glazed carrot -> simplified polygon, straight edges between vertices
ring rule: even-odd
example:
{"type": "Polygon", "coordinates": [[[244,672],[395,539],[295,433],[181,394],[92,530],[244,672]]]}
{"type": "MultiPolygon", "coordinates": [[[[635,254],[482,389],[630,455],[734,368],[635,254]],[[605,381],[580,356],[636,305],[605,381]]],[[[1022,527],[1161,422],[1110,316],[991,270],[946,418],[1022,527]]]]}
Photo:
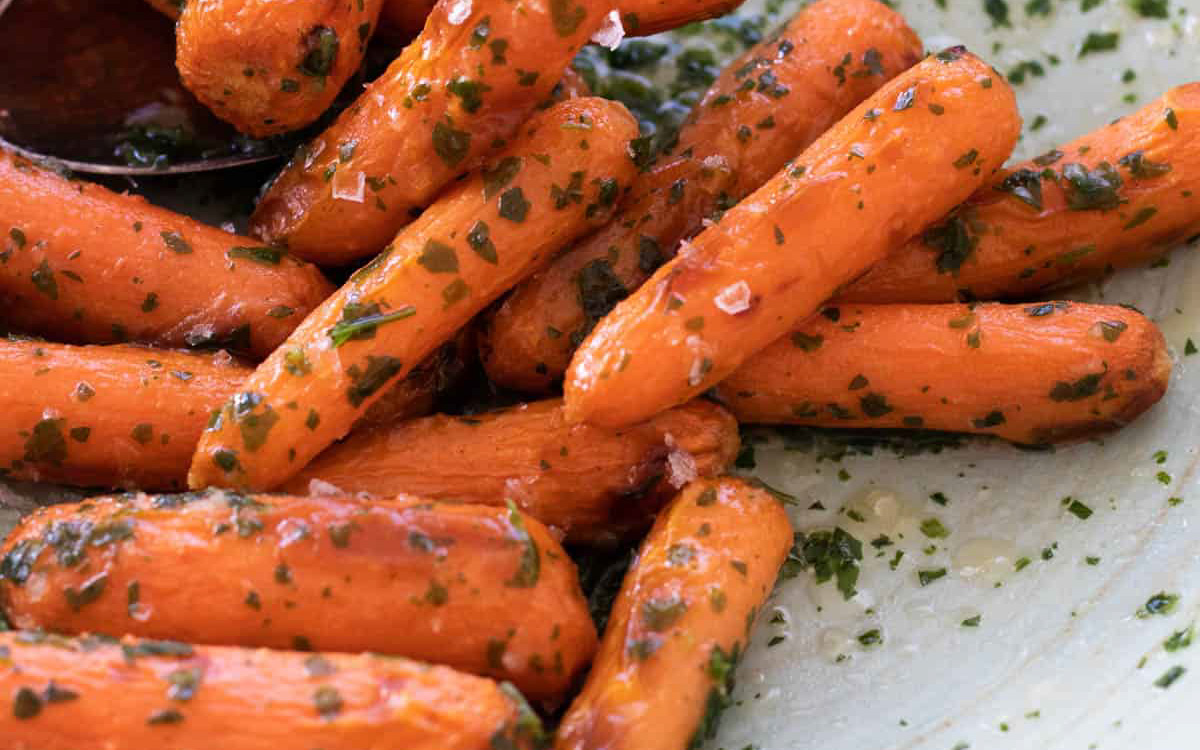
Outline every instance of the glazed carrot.
{"type": "Polygon", "coordinates": [[[599,324],[573,357],[564,386],[567,419],[616,426],[632,423],[690,398],[720,381],[748,358],[813,313],[838,288],[868,268],[906,237],[911,237],[959,203],[998,169],[1016,141],[1020,122],[1011,88],[989,66],[959,47],[931,57],[892,80],[822,136],[787,167],[703,232],[599,324]]]}
{"type": "Polygon", "coordinates": [[[741,422],[806,424],[834,427],[919,428],[994,435],[1020,444],[1044,444],[1088,437],[1126,425],[1155,404],[1166,391],[1172,366],[1161,331],[1140,313],[1122,307],[1065,302],[1047,302],[1028,305],[843,305],[829,307],[754,357],[718,386],[718,392],[741,422]]]}
{"type": "Polygon", "coordinates": [[[333,289],[316,268],[251,239],[230,234],[149,204],[139,197],[116,194],[97,185],[65,179],[0,148],[0,301],[7,326],[69,343],[105,343],[137,341],[171,347],[215,345],[265,356],[287,337],[289,332],[333,289]]]}
{"type": "Polygon", "coordinates": [[[692,482],[660,515],[624,581],[606,627],[600,650],[581,694],[574,701],[560,725],[554,747],[558,750],[673,750],[696,746],[712,734],[720,710],[731,703],[730,691],[735,667],[755,620],[792,545],[792,528],[783,507],[767,492],[732,478],[692,482]]]}
{"type": "Polygon", "coordinates": [[[538,700],[559,697],[594,654],[597,636],[572,562],[543,525],[513,509],[439,504],[410,497],[372,503],[344,498],[248,496],[212,491],[198,495],[122,496],[49,507],[25,518],[5,542],[0,598],[11,621],[19,627],[68,633],[103,632],[213,644],[400,655],[508,680],[538,700]]]}
{"type": "Polygon", "coordinates": [[[1175,88],[1136,113],[1009,170],[952,213],[949,218],[902,246],[839,295],[840,300],[868,302],[932,302],[1026,296],[1102,275],[1110,270],[1145,263],[1200,231],[1200,82],[1175,88]]]}
{"type": "Polygon", "coordinates": [[[785,26],[729,65],[701,100],[680,132],[678,144],[636,181],[618,216],[604,229],[588,237],[545,269],[518,286],[490,319],[483,345],[484,360],[490,379],[507,387],[541,393],[560,381],[574,350],[600,318],[674,254],[680,240],[701,230],[703,220],[755,190],[845,114],[893,76],[919,61],[922,45],[900,15],[875,0],[823,0],[799,12],[785,26]]]}
{"type": "MultiPolygon", "coordinates": [[[[646,36],[729,13],[741,4],[743,0],[638,0],[620,0],[617,4],[626,36],[646,36]]],[[[420,33],[435,3],[431,0],[385,0],[379,22],[381,34],[390,41],[398,43],[408,42],[420,33]]],[[[170,2],[170,0],[150,0],[154,2],[170,2]]]]}
{"type": "Polygon", "coordinates": [[[495,747],[531,749],[542,732],[538,720],[514,689],[480,678],[407,660],[366,655],[320,654],[193,646],[169,641],[118,640],[96,636],[73,639],[39,633],[0,632],[0,750],[77,750],[81,748],[202,750],[213,747],[215,737],[226,750],[485,750],[495,747]]]}
{"type": "Polygon", "coordinates": [[[176,62],[183,83],[200,101],[239,130],[258,138],[298,129],[315,121],[331,104],[349,78],[358,70],[384,0],[320,0],[188,0],[178,17],[176,62]]]}
{"type": "Polygon", "coordinates": [[[213,408],[219,406],[250,373],[250,369],[227,361],[228,357],[185,353],[125,345],[82,347],[27,341],[0,340],[0,413],[4,414],[4,429],[0,431],[0,467],[6,477],[88,487],[124,487],[150,489],[180,489],[185,487],[190,457],[213,408]]]}
{"type": "Polygon", "coordinates": [[[188,478],[193,488],[215,485],[270,489],[294,475],[323,449],[346,434],[356,419],[378,398],[381,389],[403,375],[504,291],[549,260],[556,249],[606,220],[622,188],[630,182],[634,168],[626,150],[636,132],[637,125],[622,105],[599,98],[567,100],[537,115],[522,127],[520,138],[489,165],[457,185],[396,237],[389,249],[357,273],[302,324],[282,347],[257,369],[203,435],[188,478]]]}
{"type": "Polygon", "coordinates": [[[548,400],[469,417],[434,416],[375,430],[358,430],[322,454],[282,488],[300,495],[329,484],[341,491],[386,496],[400,490],[431,499],[494,505],[511,501],[533,517],[564,532],[569,541],[592,543],[618,540],[631,531],[644,530],[653,515],[681,484],[696,476],[709,477],[722,473],[732,464],[739,446],[737,424],[721,407],[701,400],[661,413],[645,423],[621,430],[566,424],[559,400],[548,400]]]}
{"type": "Polygon", "coordinates": [[[251,220],[256,236],[286,243],[298,256],[324,264],[344,264],[378,252],[456,177],[474,168],[515,133],[534,108],[548,96],[575,53],[604,20],[608,0],[556,0],[544,3],[515,3],[504,0],[440,0],[421,34],[332,126],[299,154],[268,190],[251,220]]]}

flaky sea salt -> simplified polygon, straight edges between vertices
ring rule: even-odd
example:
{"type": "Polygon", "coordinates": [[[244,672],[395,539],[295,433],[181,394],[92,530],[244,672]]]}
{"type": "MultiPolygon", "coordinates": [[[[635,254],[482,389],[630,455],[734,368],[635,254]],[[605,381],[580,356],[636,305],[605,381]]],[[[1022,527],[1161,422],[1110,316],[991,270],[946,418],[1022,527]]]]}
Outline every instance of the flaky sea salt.
{"type": "Polygon", "coordinates": [[[366,175],[360,171],[346,178],[339,173],[333,178],[332,194],[333,198],[359,203],[364,203],[366,175]]]}
{"type": "Polygon", "coordinates": [[[614,51],[619,46],[625,35],[625,31],[618,10],[612,10],[605,18],[604,22],[591,38],[592,42],[614,51]]]}
{"type": "Polygon", "coordinates": [[[722,289],[714,298],[714,304],[722,311],[730,315],[736,315],[749,309],[751,305],[752,295],[751,289],[745,281],[739,281],[722,289]]]}
{"type": "Polygon", "coordinates": [[[341,496],[345,494],[340,488],[333,484],[319,479],[310,479],[308,487],[309,495],[315,497],[341,496]]]}
{"type": "Polygon", "coordinates": [[[669,449],[667,460],[667,478],[672,486],[678,489],[697,478],[698,472],[695,459],[688,451],[681,449],[672,434],[668,433],[665,437],[665,442],[669,449]]]}
{"type": "Polygon", "coordinates": [[[450,3],[447,15],[447,19],[450,24],[457,26],[465,22],[472,12],[472,0],[455,0],[450,3]]]}

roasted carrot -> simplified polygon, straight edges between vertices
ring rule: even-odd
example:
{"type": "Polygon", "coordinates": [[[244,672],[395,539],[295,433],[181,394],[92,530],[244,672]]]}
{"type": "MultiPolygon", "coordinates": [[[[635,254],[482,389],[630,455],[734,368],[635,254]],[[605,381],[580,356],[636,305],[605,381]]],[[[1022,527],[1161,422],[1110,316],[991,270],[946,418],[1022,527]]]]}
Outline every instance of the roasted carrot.
{"type": "Polygon", "coordinates": [[[136,341],[171,347],[217,345],[265,357],[333,289],[316,268],[276,248],[264,247],[253,239],[230,234],[149,204],[139,197],[116,194],[97,185],[68,180],[0,148],[0,301],[8,327],[70,343],[105,343],[136,341]]]}
{"type": "Polygon", "coordinates": [[[88,487],[123,487],[149,489],[184,489],[190,457],[213,408],[219,406],[252,371],[219,355],[202,355],[124,345],[84,347],[0,339],[0,407],[5,427],[0,433],[0,467],[6,477],[88,487]]]}
{"type": "Polygon", "coordinates": [[[400,655],[511,681],[533,698],[551,699],[561,695],[595,652],[596,635],[573,563],[543,525],[513,509],[436,503],[410,497],[370,503],[355,499],[253,496],[211,491],[198,495],[122,496],[49,507],[25,518],[5,542],[0,599],[10,620],[19,627],[69,633],[102,632],[212,644],[400,655]]]}
{"type": "Polygon", "coordinates": [[[1145,263],[1200,231],[1200,82],[1175,88],[1136,113],[1009,170],[973,196],[945,220],[899,248],[840,294],[838,299],[850,302],[925,302],[1022,297],[1096,277],[1115,269],[1145,263]]]}
{"type": "Polygon", "coordinates": [[[372,430],[358,430],[322,454],[282,488],[299,495],[329,485],[345,492],[387,496],[400,490],[431,499],[493,505],[510,501],[537,519],[564,532],[569,541],[591,543],[616,540],[647,527],[652,516],[682,484],[697,476],[710,477],[723,473],[734,460],[739,446],[737,424],[721,407],[701,400],[661,413],[645,423],[621,430],[566,424],[559,400],[548,400],[483,414],[463,417],[435,416],[372,430]]]}
{"type": "Polygon", "coordinates": [[[175,642],[96,637],[68,638],[40,633],[0,632],[0,746],[1,750],[77,750],[81,748],[203,750],[217,742],[227,750],[487,750],[501,747],[526,750],[535,746],[542,732],[539,721],[515,690],[481,678],[401,659],[364,655],[323,654],[192,646],[175,642]]]}
{"type": "Polygon", "coordinates": [[[646,36],[724,15],[731,12],[742,4],[745,0],[618,0],[617,5],[624,30],[628,36],[646,36]]]}
{"type": "Polygon", "coordinates": [[[184,85],[204,104],[243,133],[262,138],[290,131],[314,122],[329,107],[345,83],[358,70],[384,0],[318,0],[189,0],[184,6],[177,25],[177,66],[184,85]]]}
{"type": "MultiPolygon", "coordinates": [[[[742,0],[635,0],[620,0],[617,4],[624,31],[627,36],[646,36],[694,22],[701,21],[729,13],[741,4],[742,0]]],[[[435,3],[431,0],[385,0],[380,19],[380,33],[390,41],[400,43],[409,41],[420,33],[435,3]]],[[[169,2],[172,0],[150,0],[154,2],[169,2]]]]}
{"type": "Polygon", "coordinates": [[[679,134],[679,143],[636,181],[618,216],[606,228],[585,239],[545,269],[519,285],[490,319],[483,344],[484,362],[491,379],[509,388],[542,393],[560,381],[574,350],[600,318],[674,254],[680,240],[699,231],[703,220],[758,188],[790,160],[882,84],[920,59],[922,44],[897,13],[875,0],[823,0],[801,11],[783,27],[728,66],[698,104],[679,134]]]}
{"type": "Polygon", "coordinates": [[[267,489],[278,486],[334,441],[344,436],[358,417],[377,399],[382,388],[404,374],[503,292],[548,261],[555,250],[604,221],[635,170],[626,149],[638,126],[622,105],[602,99],[586,98],[565,101],[534,117],[522,127],[521,136],[493,162],[445,194],[416,221],[399,234],[388,250],[353,276],[347,284],[317,309],[255,373],[226,405],[202,437],[188,480],[193,488],[215,485],[267,489]]]}
{"type": "Polygon", "coordinates": [[[742,422],[806,424],[834,427],[919,428],[994,435],[1021,444],[1044,444],[1087,437],[1128,424],[1156,403],[1166,391],[1172,366],[1161,331],[1140,313],[1122,307],[1065,302],[1047,302],[1028,305],[842,305],[830,307],[754,357],[718,386],[718,393],[742,422]]]}
{"type": "Polygon", "coordinates": [[[613,606],[597,658],[581,694],[575,700],[561,723],[554,747],[558,750],[677,750],[695,746],[712,735],[720,711],[732,702],[730,691],[736,665],[757,614],[771,590],[792,543],[792,528],[781,504],[770,494],[733,478],[692,482],[661,515],[643,544],[613,606]]]}
{"type": "Polygon", "coordinates": [[[947,213],[998,169],[1015,143],[1020,124],[1011,87],[988,66],[960,47],[940,52],[892,80],[822,136],[787,167],[698,236],[599,324],[573,357],[564,386],[567,419],[616,426],[632,423],[690,398],[720,381],[750,357],[813,313],[838,288],[866,270],[899,243],[947,213]],[[912,187],[916,178],[924,178],[919,191],[912,187]]]}
{"type": "Polygon", "coordinates": [[[344,264],[378,252],[457,176],[478,166],[510,138],[534,108],[548,96],[575,53],[604,20],[607,0],[557,0],[545,3],[513,3],[506,0],[440,0],[421,34],[328,130],[301,151],[268,190],[252,218],[255,234],[270,241],[284,241],[298,256],[324,264],[344,264]]]}

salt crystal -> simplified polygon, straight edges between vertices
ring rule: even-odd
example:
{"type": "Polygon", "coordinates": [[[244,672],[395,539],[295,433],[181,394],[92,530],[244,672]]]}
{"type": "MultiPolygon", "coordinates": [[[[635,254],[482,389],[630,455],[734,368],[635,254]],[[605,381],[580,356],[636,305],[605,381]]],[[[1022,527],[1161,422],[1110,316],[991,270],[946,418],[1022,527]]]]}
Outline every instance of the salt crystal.
{"type": "Polygon", "coordinates": [[[447,15],[447,19],[451,25],[458,26],[465,22],[472,12],[472,0],[454,0],[450,5],[447,15]]]}
{"type": "Polygon", "coordinates": [[[341,496],[345,494],[344,491],[331,483],[318,479],[310,479],[308,487],[308,495],[315,497],[341,496]]]}
{"type": "Polygon", "coordinates": [[[595,32],[590,41],[614,51],[619,46],[625,35],[619,12],[613,9],[605,18],[602,26],[595,32]]]}
{"type": "Polygon", "coordinates": [[[752,296],[750,288],[745,281],[739,281],[721,290],[714,299],[715,305],[724,312],[731,315],[736,315],[750,309],[752,296]]]}
{"type": "Polygon", "coordinates": [[[348,187],[346,179],[340,179],[340,175],[335,175],[333,182],[332,193],[333,198],[343,200],[359,203],[364,203],[366,175],[361,171],[354,174],[348,187]]]}
{"type": "Polygon", "coordinates": [[[665,437],[665,441],[669,449],[667,460],[667,478],[671,485],[677,489],[681,488],[698,477],[698,472],[695,458],[688,452],[680,448],[672,435],[668,433],[665,437]]]}

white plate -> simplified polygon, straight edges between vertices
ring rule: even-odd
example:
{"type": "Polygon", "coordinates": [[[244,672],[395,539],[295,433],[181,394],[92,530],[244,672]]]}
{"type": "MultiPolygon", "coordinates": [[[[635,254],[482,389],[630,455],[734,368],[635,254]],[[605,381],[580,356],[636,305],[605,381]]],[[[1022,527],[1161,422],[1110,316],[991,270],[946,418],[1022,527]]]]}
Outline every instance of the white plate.
{"type": "MultiPolygon", "coordinates": [[[[1200,747],[1200,644],[1167,653],[1163,641],[1200,619],[1200,419],[1200,356],[1182,356],[1189,335],[1200,344],[1200,257],[1187,248],[1172,253],[1168,267],[1122,272],[1101,286],[1076,291],[1071,298],[1136,305],[1162,325],[1177,361],[1168,397],[1135,424],[1100,441],[1036,455],[993,443],[908,458],[882,453],[833,463],[783,449],[778,441],[757,451],[760,478],[798,496],[802,510],[817,501],[831,510],[793,512],[798,531],[840,525],[865,543],[859,596],[846,603],[831,582],[817,587],[811,572],[780,586],[763,613],[738,677],[736,699],[712,748],[875,750],[909,748],[1128,748],[1170,750],[1200,747]],[[874,491],[896,495],[902,509],[899,523],[867,517],[867,526],[837,512],[874,491]],[[1134,614],[1158,591],[1180,595],[1174,614],[1139,618],[1134,614]],[[882,532],[906,538],[878,559],[867,542],[882,532]],[[936,517],[951,531],[946,539],[928,539],[917,526],[936,517]],[[1062,505],[1065,496],[1089,505],[1094,514],[1082,521],[1062,505]],[[916,570],[944,568],[948,576],[921,588],[916,570]],[[1176,664],[1188,670],[1166,690],[1153,684],[1176,664]],[[877,627],[884,644],[865,648],[856,637],[877,627]],[[894,572],[888,565],[897,547],[906,553],[894,572]],[[945,508],[928,499],[936,491],[950,499],[945,508]],[[1022,556],[1032,560],[1020,573],[1013,570],[1022,556]],[[979,614],[978,628],[961,625],[979,614]],[[779,612],[787,624],[770,623],[779,612]]],[[[1200,0],[1170,0],[1170,20],[1142,20],[1125,0],[1108,0],[1084,14],[1079,0],[1054,0],[1049,18],[1029,19],[1022,0],[1010,1],[1011,29],[995,29],[980,0],[950,0],[946,11],[930,0],[899,0],[899,7],[932,50],[961,41],[1005,73],[1024,60],[1040,61],[1046,73],[1015,87],[1027,125],[1016,157],[1031,157],[1139,108],[1172,86],[1200,79],[1200,0]],[[1077,58],[1081,41],[1091,32],[1121,31],[1119,50],[1077,58]],[[1035,132],[1028,127],[1040,113],[1048,122],[1035,132]],[[1138,74],[1131,85],[1120,81],[1126,68],[1138,74]]]]}

